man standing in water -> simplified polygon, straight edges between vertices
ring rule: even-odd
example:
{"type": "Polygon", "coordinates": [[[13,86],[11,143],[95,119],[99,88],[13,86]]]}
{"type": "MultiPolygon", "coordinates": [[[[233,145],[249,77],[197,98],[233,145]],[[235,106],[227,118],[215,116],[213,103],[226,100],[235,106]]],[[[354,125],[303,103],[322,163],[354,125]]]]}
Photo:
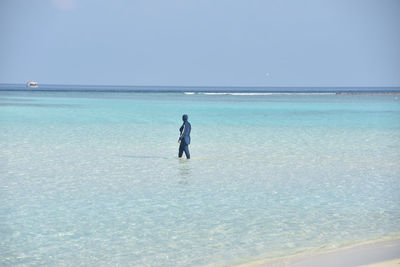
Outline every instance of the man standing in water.
{"type": "Polygon", "coordinates": [[[183,123],[179,130],[180,130],[180,136],[178,140],[178,143],[180,143],[179,150],[179,155],[178,153],[179,158],[181,158],[184,150],[187,159],[190,159],[190,155],[188,146],[190,143],[190,139],[191,125],[188,121],[188,115],[184,114],[182,117],[183,123]]]}

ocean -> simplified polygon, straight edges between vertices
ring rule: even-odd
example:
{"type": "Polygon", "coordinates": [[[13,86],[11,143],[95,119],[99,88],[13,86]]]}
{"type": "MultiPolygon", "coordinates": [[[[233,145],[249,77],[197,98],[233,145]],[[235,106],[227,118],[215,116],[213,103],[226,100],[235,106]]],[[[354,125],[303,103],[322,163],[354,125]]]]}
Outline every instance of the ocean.
{"type": "Polygon", "coordinates": [[[334,91],[312,92],[254,92],[204,91],[200,90],[180,92],[60,91],[26,91],[4,90],[0,92],[0,248],[0,265],[71,265],[188,266],[226,266],[299,254],[309,254],[359,243],[400,238],[400,95],[338,94],[334,91]],[[187,113],[192,127],[191,160],[177,158],[181,115],[187,113]]]}

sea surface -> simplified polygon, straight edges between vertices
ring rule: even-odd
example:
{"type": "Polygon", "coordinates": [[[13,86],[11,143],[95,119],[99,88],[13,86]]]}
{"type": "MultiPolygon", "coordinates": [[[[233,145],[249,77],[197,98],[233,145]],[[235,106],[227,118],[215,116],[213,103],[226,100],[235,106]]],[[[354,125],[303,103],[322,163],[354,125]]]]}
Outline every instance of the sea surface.
{"type": "Polygon", "coordinates": [[[15,91],[0,91],[0,266],[26,265],[67,266],[85,265],[162,266],[225,266],[304,253],[311,253],[358,243],[400,237],[400,95],[339,95],[332,93],[274,93],[150,92],[77,92],[15,91]],[[178,137],[183,113],[188,114],[192,127],[191,160],[178,159],[178,137]]]}

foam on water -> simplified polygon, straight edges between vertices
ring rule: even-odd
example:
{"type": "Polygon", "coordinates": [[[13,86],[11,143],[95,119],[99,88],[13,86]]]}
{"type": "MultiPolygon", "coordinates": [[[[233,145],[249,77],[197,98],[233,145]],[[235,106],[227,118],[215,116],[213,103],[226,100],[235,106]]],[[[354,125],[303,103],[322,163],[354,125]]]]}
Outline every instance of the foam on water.
{"type": "MultiPolygon", "coordinates": [[[[328,92],[304,92],[306,93],[298,92],[197,92],[197,94],[212,95],[223,95],[244,96],[259,96],[278,95],[336,95],[336,93],[328,92]]],[[[195,94],[195,92],[184,92],[184,94],[195,94]]]]}
{"type": "Polygon", "coordinates": [[[0,97],[1,217],[0,260],[3,265],[79,265],[116,265],[187,266],[213,264],[229,265],[267,258],[348,245],[353,243],[399,236],[400,230],[400,171],[400,101],[393,96],[295,95],[235,95],[216,95],[212,97],[200,94],[90,93],[18,93],[2,92],[0,97]],[[177,158],[177,137],[182,113],[188,113],[192,126],[191,161],[177,158]]]}

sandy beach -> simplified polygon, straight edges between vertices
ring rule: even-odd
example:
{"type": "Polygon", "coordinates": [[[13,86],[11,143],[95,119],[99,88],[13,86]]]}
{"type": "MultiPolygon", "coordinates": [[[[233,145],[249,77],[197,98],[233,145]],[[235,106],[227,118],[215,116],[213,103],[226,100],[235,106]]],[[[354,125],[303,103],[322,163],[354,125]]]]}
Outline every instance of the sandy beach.
{"type": "Polygon", "coordinates": [[[385,267],[400,266],[400,239],[389,241],[358,245],[326,252],[314,255],[305,255],[282,258],[270,261],[259,261],[250,263],[238,266],[242,267],[318,267],[322,266],[327,267],[357,267],[361,266],[366,267],[385,267]]]}
{"type": "Polygon", "coordinates": [[[397,259],[381,262],[365,265],[361,266],[364,267],[396,267],[400,266],[400,258],[397,258],[397,259]]]}

